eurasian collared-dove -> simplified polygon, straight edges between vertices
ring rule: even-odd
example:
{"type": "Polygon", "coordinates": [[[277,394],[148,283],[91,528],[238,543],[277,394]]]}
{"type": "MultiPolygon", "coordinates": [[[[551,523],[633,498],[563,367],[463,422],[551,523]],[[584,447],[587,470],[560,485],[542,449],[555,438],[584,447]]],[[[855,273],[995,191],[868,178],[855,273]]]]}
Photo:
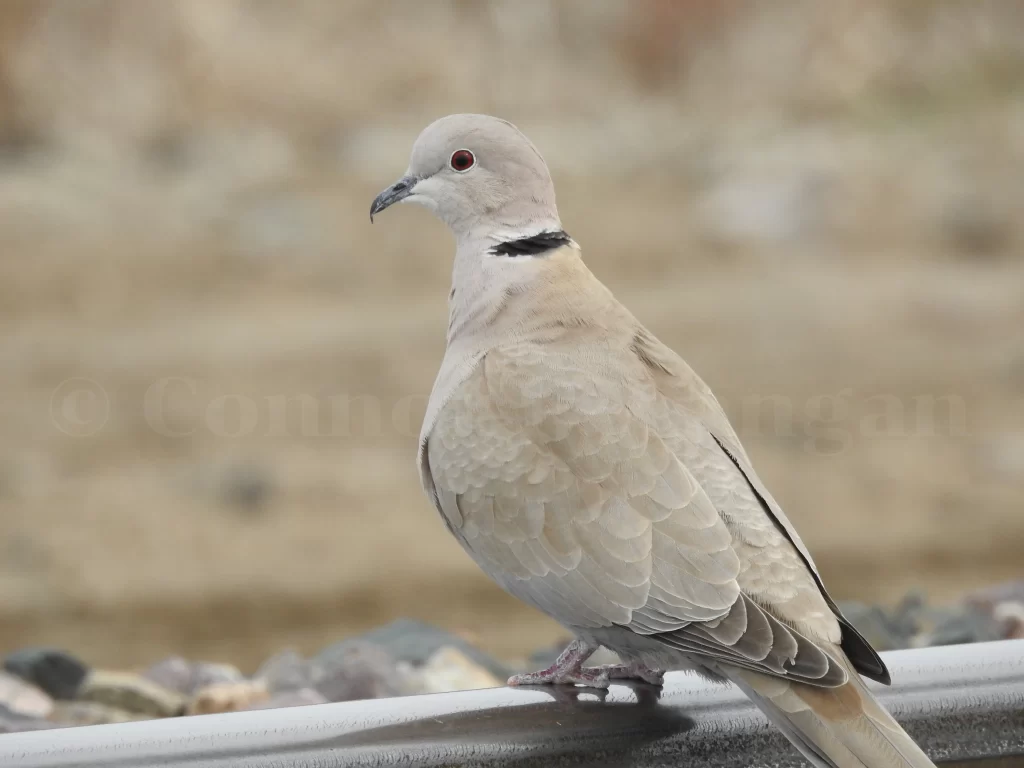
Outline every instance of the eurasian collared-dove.
{"type": "Polygon", "coordinates": [[[685,362],[651,334],[583,264],[578,245],[562,230],[548,168],[533,144],[509,122],[481,115],[451,115],[428,126],[416,140],[406,174],[373,201],[370,217],[400,200],[424,204],[450,227],[457,241],[446,352],[422,426],[418,462],[423,485],[446,525],[474,560],[504,589],[565,625],[578,637],[550,668],[511,679],[509,684],[563,683],[605,687],[612,678],[634,677],[659,684],[664,669],[686,669],[739,685],[815,766],[932,766],[931,762],[869,692],[859,675],[889,683],[888,669],[866,640],[847,622],[826,592],[813,562],[789,520],[759,479],[717,400],[685,362]],[[615,651],[625,662],[618,667],[588,668],[582,664],[601,644],[615,651]]]}

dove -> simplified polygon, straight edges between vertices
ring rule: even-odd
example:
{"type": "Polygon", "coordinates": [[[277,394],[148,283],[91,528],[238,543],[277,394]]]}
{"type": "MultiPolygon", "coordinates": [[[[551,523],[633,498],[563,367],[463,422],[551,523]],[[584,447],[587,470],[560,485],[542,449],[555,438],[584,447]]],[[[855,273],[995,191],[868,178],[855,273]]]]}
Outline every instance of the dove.
{"type": "Polygon", "coordinates": [[[422,485],[447,528],[474,561],[503,589],[563,624],[575,638],[550,668],[510,678],[509,685],[559,684],[604,687],[617,678],[660,684],[665,670],[686,670],[742,688],[813,766],[873,768],[934,765],[869,691],[862,677],[889,684],[889,673],[882,660],[830,598],[810,554],[784,512],[761,481],[719,402],[692,369],[639,322],[585,266],[580,247],[562,228],[549,169],[535,145],[511,123],[494,117],[464,114],[443,117],[425,128],[413,145],[408,170],[371,203],[371,218],[398,202],[423,204],[447,225],[456,239],[446,351],[429,400],[419,441],[418,466],[422,485]],[[621,664],[589,668],[585,662],[601,645],[619,654],[621,664]]]}

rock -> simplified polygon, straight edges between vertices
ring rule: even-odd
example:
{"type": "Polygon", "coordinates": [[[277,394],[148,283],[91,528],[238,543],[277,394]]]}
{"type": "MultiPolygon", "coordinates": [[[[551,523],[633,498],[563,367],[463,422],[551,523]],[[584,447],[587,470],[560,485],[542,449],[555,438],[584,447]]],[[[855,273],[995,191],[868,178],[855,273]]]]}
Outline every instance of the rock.
{"type": "Polygon", "coordinates": [[[74,699],[89,670],[85,664],[70,654],[60,650],[45,648],[26,648],[15,652],[5,658],[3,665],[8,672],[40,688],[55,699],[74,699]]]}
{"type": "Polygon", "coordinates": [[[244,682],[246,678],[236,666],[225,663],[197,662],[193,664],[193,671],[192,688],[188,691],[190,695],[203,688],[216,684],[244,682]]]}
{"type": "Polygon", "coordinates": [[[897,636],[900,648],[909,648],[913,643],[913,638],[920,630],[922,623],[929,614],[926,597],[922,591],[912,590],[889,612],[889,628],[897,636]]]}
{"type": "Polygon", "coordinates": [[[379,698],[403,695],[419,691],[419,685],[399,670],[399,663],[384,649],[366,642],[352,642],[344,652],[337,652],[329,658],[315,662],[315,682],[313,687],[329,701],[335,702],[379,698]]]}
{"type": "Polygon", "coordinates": [[[346,641],[344,648],[338,648],[328,657],[307,660],[291,649],[280,652],[264,662],[254,677],[264,683],[272,696],[306,690],[314,690],[327,701],[334,702],[377,698],[400,695],[416,690],[398,670],[398,662],[383,649],[359,640],[346,641]]]}
{"type": "Polygon", "coordinates": [[[932,630],[921,635],[920,644],[926,646],[959,645],[989,641],[999,639],[999,632],[996,624],[988,617],[976,613],[953,614],[941,622],[932,630]]]}
{"type": "Polygon", "coordinates": [[[11,710],[4,704],[0,702],[0,734],[44,729],[56,727],[53,723],[45,719],[32,716],[27,716],[11,710]]]}
{"type": "Polygon", "coordinates": [[[1015,639],[1024,638],[1024,579],[1007,582],[973,592],[965,598],[965,604],[974,610],[990,616],[1001,639],[1015,639]]]}
{"type": "Polygon", "coordinates": [[[994,586],[978,590],[967,595],[965,601],[969,604],[990,608],[1000,603],[1009,601],[1016,602],[1024,602],[1024,579],[1005,582],[994,586]]]}
{"type": "Polygon", "coordinates": [[[129,712],[147,715],[154,717],[170,717],[182,714],[187,699],[181,694],[135,673],[100,670],[93,670],[83,683],[78,695],[79,700],[98,703],[129,712]]]}
{"type": "Polygon", "coordinates": [[[5,672],[0,672],[0,704],[8,713],[28,718],[45,718],[49,716],[54,706],[52,698],[38,687],[12,674],[5,672]]]}
{"type": "Polygon", "coordinates": [[[445,647],[437,650],[417,672],[422,693],[443,692],[500,687],[505,685],[506,679],[499,679],[491,672],[471,659],[459,649],[452,647],[445,647]]]}
{"type": "Polygon", "coordinates": [[[181,657],[170,657],[150,666],[142,673],[142,677],[163,687],[187,696],[192,693],[193,665],[181,657]]]}
{"type": "Polygon", "coordinates": [[[270,694],[263,680],[226,683],[217,683],[197,691],[186,707],[186,714],[191,715],[222,713],[249,709],[270,699],[270,694]]]}
{"type": "Polygon", "coordinates": [[[273,695],[269,699],[252,704],[248,709],[262,709],[283,708],[328,703],[328,699],[314,689],[305,688],[297,690],[284,692],[273,695]]]}
{"type": "Polygon", "coordinates": [[[985,605],[972,603],[970,599],[963,603],[950,606],[930,607],[921,593],[915,591],[908,594],[895,608],[888,612],[878,607],[852,602],[841,602],[840,606],[844,614],[878,651],[915,647],[971,643],[999,639],[1000,622],[993,616],[991,603],[985,605]]]}
{"type": "Polygon", "coordinates": [[[972,606],[961,605],[936,612],[933,626],[919,636],[916,644],[925,646],[956,645],[996,640],[1001,638],[1000,624],[992,614],[972,606]]]}
{"type": "Polygon", "coordinates": [[[228,683],[239,682],[245,679],[241,672],[235,667],[229,664],[223,664],[203,662],[190,662],[180,657],[170,657],[151,666],[142,673],[142,677],[186,696],[191,696],[200,689],[219,683],[228,683]]]}
{"type": "Polygon", "coordinates": [[[993,617],[996,621],[1001,631],[1001,639],[1024,639],[1024,602],[1009,602],[998,603],[993,612],[993,617]]]}
{"type": "Polygon", "coordinates": [[[901,613],[901,619],[894,621],[881,607],[850,601],[844,601],[839,604],[843,614],[876,650],[881,651],[908,648],[911,644],[911,639],[917,632],[916,626],[908,627],[911,618],[909,612],[901,613]]]}
{"type": "Polygon", "coordinates": [[[356,637],[341,641],[325,649],[316,657],[316,661],[325,662],[330,666],[331,659],[345,653],[353,644],[360,643],[376,646],[386,651],[397,661],[404,661],[414,666],[423,665],[439,649],[447,646],[457,648],[475,663],[485,668],[498,678],[506,679],[511,671],[504,665],[460,637],[431,625],[411,619],[399,619],[389,624],[375,629],[356,637]]]}
{"type": "Polygon", "coordinates": [[[51,721],[60,725],[77,726],[97,725],[126,722],[150,719],[148,715],[129,711],[95,701],[57,701],[51,717],[51,721]]]}
{"type": "Polygon", "coordinates": [[[295,649],[286,649],[276,654],[262,664],[253,677],[264,682],[267,688],[272,694],[283,692],[294,691],[312,687],[317,675],[313,663],[305,659],[295,649]]]}

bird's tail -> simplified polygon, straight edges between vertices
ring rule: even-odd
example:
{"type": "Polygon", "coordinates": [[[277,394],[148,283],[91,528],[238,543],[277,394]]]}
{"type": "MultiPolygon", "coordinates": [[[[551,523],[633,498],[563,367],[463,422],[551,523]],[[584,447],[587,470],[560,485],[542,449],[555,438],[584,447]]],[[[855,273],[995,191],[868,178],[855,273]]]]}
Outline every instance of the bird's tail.
{"type": "Polygon", "coordinates": [[[733,667],[721,666],[721,672],[741,688],[814,766],[821,768],[935,768],[933,763],[874,697],[845,657],[842,661],[850,676],[849,682],[837,688],[816,687],[733,667]]]}

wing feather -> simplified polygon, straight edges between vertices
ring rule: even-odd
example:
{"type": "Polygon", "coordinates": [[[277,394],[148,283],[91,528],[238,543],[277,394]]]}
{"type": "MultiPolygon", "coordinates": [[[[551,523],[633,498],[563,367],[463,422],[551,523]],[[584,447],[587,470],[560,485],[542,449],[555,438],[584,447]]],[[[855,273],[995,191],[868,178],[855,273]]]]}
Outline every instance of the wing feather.
{"type": "Polygon", "coordinates": [[[787,606],[809,614],[830,614],[802,560],[737,476],[736,468],[698,418],[671,402],[641,370],[633,379],[589,369],[571,352],[538,352],[534,345],[524,344],[490,351],[440,411],[423,449],[426,476],[442,516],[473,558],[508,591],[577,630],[623,626],[681,652],[726,662],[742,668],[827,686],[845,683],[847,673],[815,642],[818,633],[786,618],[787,606]]]}

